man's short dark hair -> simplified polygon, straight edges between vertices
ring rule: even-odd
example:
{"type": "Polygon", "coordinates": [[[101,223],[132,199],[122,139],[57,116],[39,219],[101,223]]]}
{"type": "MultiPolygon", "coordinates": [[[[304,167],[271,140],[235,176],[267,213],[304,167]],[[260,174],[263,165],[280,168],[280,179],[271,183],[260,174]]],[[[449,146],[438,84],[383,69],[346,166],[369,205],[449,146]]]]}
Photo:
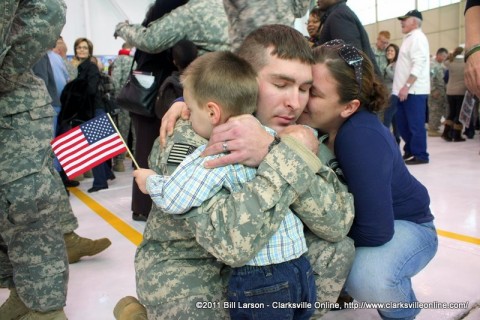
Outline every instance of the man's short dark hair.
{"type": "Polygon", "coordinates": [[[198,50],[193,42],[185,39],[179,41],[173,46],[172,51],[172,57],[177,67],[180,71],[185,69],[198,55],[198,50]]]}

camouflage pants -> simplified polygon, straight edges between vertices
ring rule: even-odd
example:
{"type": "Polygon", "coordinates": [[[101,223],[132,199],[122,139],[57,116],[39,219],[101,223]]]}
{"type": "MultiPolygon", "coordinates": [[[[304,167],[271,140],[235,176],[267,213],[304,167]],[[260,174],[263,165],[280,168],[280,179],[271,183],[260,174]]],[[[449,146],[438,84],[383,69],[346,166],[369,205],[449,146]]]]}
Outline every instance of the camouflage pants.
{"type": "MultiPolygon", "coordinates": [[[[129,112],[124,109],[120,108],[116,118],[116,122],[120,133],[125,142],[126,143],[127,143],[131,125],[131,119],[129,113],[129,112]]],[[[114,164],[125,159],[125,153],[123,153],[113,158],[115,159],[114,160],[114,164]]],[[[134,147],[135,143],[135,137],[134,140],[132,144],[134,147]]],[[[132,129],[132,134],[134,134],[133,130],[132,129]]],[[[133,150],[131,150],[132,152],[133,154],[133,150]]]]}
{"type": "Polygon", "coordinates": [[[428,102],[429,114],[428,125],[428,129],[432,131],[437,131],[441,124],[441,119],[443,115],[445,118],[448,110],[448,105],[447,101],[446,96],[441,94],[432,92],[432,93],[429,97],[428,102]]]}
{"type": "MultiPolygon", "coordinates": [[[[156,246],[156,241],[145,241],[137,250],[135,267],[137,280],[137,293],[140,300],[147,308],[149,320],[166,319],[230,319],[228,309],[223,309],[223,301],[226,301],[226,287],[228,280],[228,269],[214,259],[194,259],[164,260],[160,248],[156,246]],[[168,286],[169,295],[176,295],[178,299],[167,299],[162,288],[168,286]],[[219,303],[211,305],[201,303],[202,301],[219,303]]],[[[306,233],[307,244],[309,248],[307,256],[311,262],[315,275],[317,290],[317,301],[335,303],[342,289],[351,267],[355,254],[353,241],[348,238],[336,243],[331,243],[320,239],[311,233],[306,233]]],[[[329,309],[318,310],[318,315],[324,315],[329,309]]]]}
{"type": "MultiPolygon", "coordinates": [[[[318,238],[310,232],[306,232],[305,235],[307,242],[308,250],[307,255],[314,271],[317,290],[317,302],[324,303],[335,303],[342,289],[353,263],[355,255],[354,241],[347,237],[342,241],[335,243],[324,241],[318,238]]],[[[316,315],[322,315],[329,311],[329,309],[318,309],[316,315]]]]}
{"type": "Polygon", "coordinates": [[[30,309],[41,311],[55,310],[65,306],[68,278],[68,264],[63,236],[63,229],[73,229],[77,227],[77,221],[73,214],[58,173],[53,169],[51,149],[49,143],[52,136],[52,108],[49,106],[3,118],[3,124],[0,128],[0,273],[0,285],[4,287],[16,287],[20,297],[30,309]]]}

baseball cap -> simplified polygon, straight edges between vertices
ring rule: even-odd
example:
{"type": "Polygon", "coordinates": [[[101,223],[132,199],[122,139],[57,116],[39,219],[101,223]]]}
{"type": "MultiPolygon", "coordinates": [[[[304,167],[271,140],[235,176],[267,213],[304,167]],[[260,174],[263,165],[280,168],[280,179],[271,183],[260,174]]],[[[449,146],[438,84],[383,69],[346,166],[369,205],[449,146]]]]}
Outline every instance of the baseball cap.
{"type": "Polygon", "coordinates": [[[405,15],[398,17],[398,20],[404,20],[408,18],[409,17],[415,17],[421,19],[419,20],[423,20],[422,14],[417,10],[412,10],[408,12],[405,15]]]}

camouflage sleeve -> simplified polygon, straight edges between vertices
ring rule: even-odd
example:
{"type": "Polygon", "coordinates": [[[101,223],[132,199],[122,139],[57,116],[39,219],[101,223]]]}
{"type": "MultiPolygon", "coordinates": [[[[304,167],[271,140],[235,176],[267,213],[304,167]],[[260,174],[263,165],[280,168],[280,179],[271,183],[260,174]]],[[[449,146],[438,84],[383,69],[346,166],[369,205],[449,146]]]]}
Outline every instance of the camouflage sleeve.
{"type": "Polygon", "coordinates": [[[253,258],[256,254],[268,241],[278,228],[280,223],[284,218],[291,204],[310,187],[310,182],[315,180],[315,173],[321,168],[321,162],[316,156],[293,139],[289,137],[283,137],[282,142],[269,153],[259,167],[255,178],[251,181],[245,183],[241,191],[229,194],[225,191],[218,194],[198,208],[194,209],[187,214],[187,224],[194,234],[198,243],[210,253],[223,262],[234,267],[241,266],[253,258]]]}
{"type": "Polygon", "coordinates": [[[126,71],[122,70],[123,64],[122,64],[120,59],[118,57],[114,62],[114,67],[112,71],[111,77],[115,89],[114,94],[115,98],[118,95],[124,84],[126,80],[124,77],[125,72],[126,71]]]}
{"type": "Polygon", "coordinates": [[[310,188],[297,199],[290,207],[312,232],[318,237],[331,242],[337,242],[343,240],[347,235],[353,222],[354,214],[354,209],[353,196],[347,191],[345,186],[341,184],[336,175],[328,166],[322,166],[315,176],[315,181],[310,184],[310,188]]]}
{"type": "Polygon", "coordinates": [[[0,92],[7,92],[12,90],[19,86],[29,86],[30,82],[29,73],[33,65],[50,49],[54,47],[56,39],[58,38],[65,23],[65,12],[66,8],[65,3],[61,0],[15,1],[9,0],[1,1],[0,8],[0,92]]]}
{"type": "Polygon", "coordinates": [[[292,0],[293,12],[295,18],[300,18],[304,16],[309,8],[311,2],[314,2],[310,0],[292,0]]]}
{"type": "Polygon", "coordinates": [[[140,24],[130,25],[123,23],[118,24],[115,33],[129,43],[141,50],[148,53],[157,53],[169,48],[179,41],[187,37],[189,33],[195,31],[190,29],[198,27],[194,24],[186,22],[192,21],[191,14],[186,5],[185,5],[178,8],[161,18],[154,21],[147,26],[149,27],[144,27],[140,24]]]}

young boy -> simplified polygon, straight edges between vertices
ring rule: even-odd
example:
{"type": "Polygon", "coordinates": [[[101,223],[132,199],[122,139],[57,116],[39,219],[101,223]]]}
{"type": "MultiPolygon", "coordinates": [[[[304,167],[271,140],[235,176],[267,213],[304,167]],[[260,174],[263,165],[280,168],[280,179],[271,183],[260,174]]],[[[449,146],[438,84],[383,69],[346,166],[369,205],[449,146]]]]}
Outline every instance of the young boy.
{"type": "MultiPolygon", "coordinates": [[[[288,314],[290,319],[307,319],[313,314],[316,293],[313,275],[310,264],[303,255],[307,249],[302,222],[290,211],[282,222],[278,230],[263,249],[243,267],[233,268],[228,287],[230,315],[232,319],[250,317],[254,312],[259,319],[279,318],[288,314]],[[281,304],[297,304],[296,308],[277,308],[274,302],[281,304]],[[248,296],[244,287],[247,282],[250,287],[254,284],[253,296],[248,296]],[[248,308],[257,302],[259,309],[248,308]]],[[[208,139],[214,127],[225,122],[232,116],[254,113],[257,104],[258,86],[255,72],[248,62],[229,52],[215,52],[206,54],[196,59],[185,71],[182,77],[182,83],[184,87],[184,98],[190,112],[190,119],[193,130],[199,135],[208,139]]],[[[200,205],[224,188],[232,192],[238,190],[242,184],[254,178],[256,169],[237,164],[211,169],[204,169],[203,162],[213,157],[201,158],[200,155],[206,146],[201,146],[191,154],[185,158],[171,176],[162,176],[149,169],[139,169],[133,173],[141,192],[149,193],[156,205],[169,214],[180,214],[200,205]]],[[[275,136],[274,130],[264,127],[268,132],[275,136]]],[[[228,153],[228,144],[224,143],[224,151],[228,153]]]]}

